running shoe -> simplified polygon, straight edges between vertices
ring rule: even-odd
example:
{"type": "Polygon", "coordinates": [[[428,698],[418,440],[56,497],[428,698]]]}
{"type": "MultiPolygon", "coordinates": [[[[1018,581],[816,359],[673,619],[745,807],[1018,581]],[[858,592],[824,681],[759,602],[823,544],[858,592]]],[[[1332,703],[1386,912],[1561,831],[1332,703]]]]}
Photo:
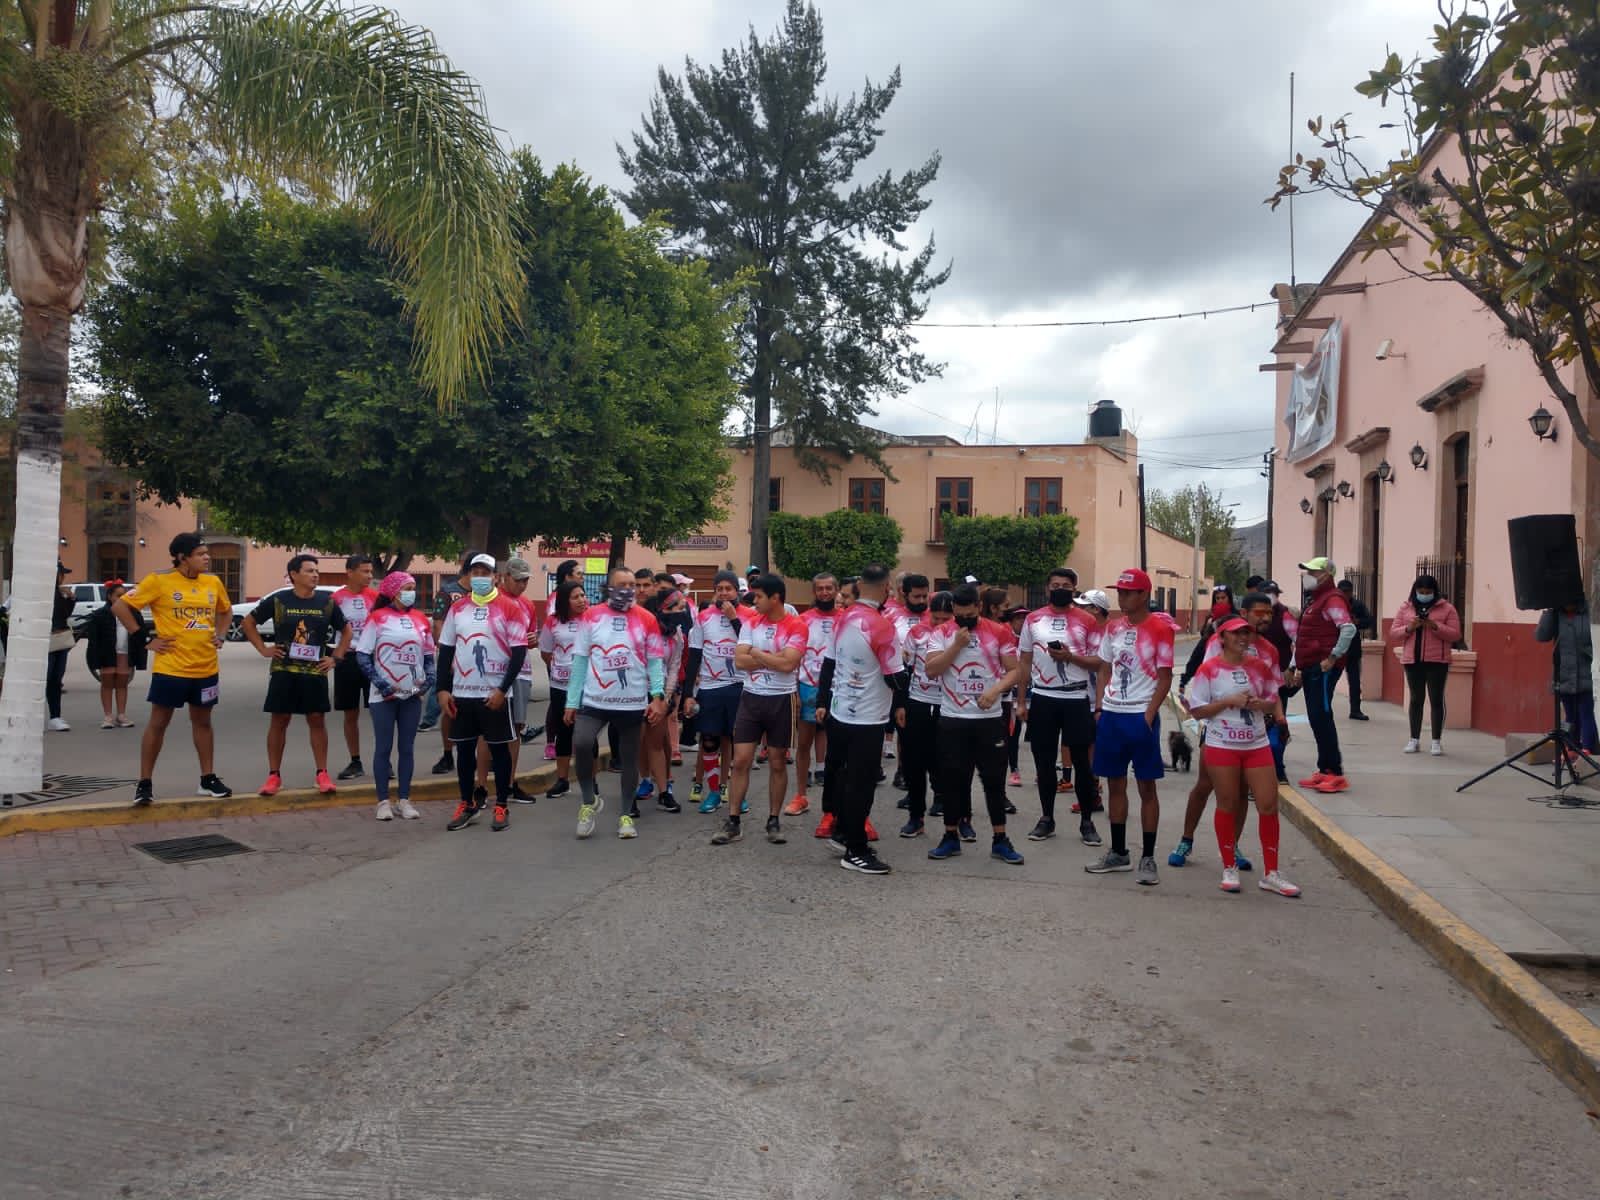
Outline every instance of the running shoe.
{"type": "Polygon", "coordinates": [[[865,831],[869,842],[875,842],[879,840],[879,835],[869,819],[865,820],[865,831]]]}
{"type": "Polygon", "coordinates": [[[1080,823],[1080,839],[1084,845],[1093,847],[1102,845],[1102,840],[1091,818],[1084,817],[1080,823]]]}
{"type": "Polygon", "coordinates": [[[637,798],[630,802],[626,815],[637,821],[642,816],[639,808],[637,798]]]}
{"type": "Polygon", "coordinates": [[[683,765],[683,758],[681,753],[675,752],[671,755],[670,765],[674,767],[683,765]]]}
{"type": "Polygon", "coordinates": [[[133,807],[147,807],[153,804],[154,797],[153,788],[153,781],[149,779],[142,779],[136,784],[133,807]]]}
{"type": "Polygon", "coordinates": [[[896,756],[894,744],[893,740],[886,740],[884,744],[883,758],[886,760],[894,760],[896,756]]]}
{"type": "Polygon", "coordinates": [[[1237,867],[1224,867],[1222,877],[1219,887],[1225,892],[1238,894],[1241,890],[1241,884],[1237,867]]]}
{"type": "Polygon", "coordinates": [[[882,862],[870,849],[862,855],[845,854],[840,861],[841,868],[868,875],[888,875],[892,868],[882,862]]]}
{"type": "Polygon", "coordinates": [[[1136,873],[1136,882],[1141,885],[1154,886],[1159,883],[1156,860],[1153,856],[1141,856],[1136,873]]]}
{"type": "Polygon", "coordinates": [[[657,800],[657,806],[658,810],[674,814],[681,813],[682,809],[673,792],[670,780],[666,787],[657,800]]]}
{"type": "Polygon", "coordinates": [[[765,829],[767,841],[772,844],[785,844],[787,840],[781,828],[780,819],[776,816],[769,816],[766,822],[765,829]]]}
{"type": "Polygon", "coordinates": [[[1324,780],[1328,779],[1328,775],[1320,770],[1318,770],[1312,775],[1298,781],[1298,786],[1310,789],[1319,789],[1324,780]]]}
{"type": "Polygon", "coordinates": [[[1055,836],[1056,829],[1054,820],[1049,818],[1041,818],[1027,836],[1029,841],[1043,841],[1055,836]]]}
{"type": "Polygon", "coordinates": [[[962,842],[956,833],[947,829],[939,842],[928,853],[929,858],[935,860],[941,860],[962,855],[962,842]]]}
{"type": "Polygon", "coordinates": [[[493,807],[491,829],[496,832],[505,830],[509,824],[509,809],[505,802],[497,800],[493,807]]]}
{"type": "Polygon", "coordinates": [[[742,828],[739,816],[730,814],[725,820],[722,828],[711,839],[711,845],[725,845],[742,839],[742,828]]]}
{"type": "Polygon", "coordinates": [[[739,809],[739,815],[741,816],[750,814],[750,806],[747,796],[741,803],[739,809]]]}
{"type": "Polygon", "coordinates": [[[899,831],[899,837],[904,838],[914,838],[922,835],[924,831],[924,821],[913,818],[906,822],[899,831]]]}
{"type": "Polygon", "coordinates": [[[1023,865],[1024,857],[1012,844],[1008,837],[1001,836],[995,838],[992,844],[991,858],[999,860],[1009,865],[1023,865]]]}
{"type": "Polygon", "coordinates": [[[1253,862],[1241,853],[1236,844],[1235,849],[1235,867],[1242,872],[1253,872],[1253,862]]]}
{"type": "Polygon", "coordinates": [[[55,732],[65,732],[70,731],[71,727],[69,723],[60,717],[49,718],[46,728],[50,731],[55,732]]]}
{"type": "MultiPolygon", "coordinates": [[[[1058,794],[1064,794],[1074,791],[1074,786],[1070,779],[1063,778],[1057,783],[1056,790],[1058,794]]],[[[1076,811],[1076,805],[1073,810],[1076,811]]]]}
{"type": "Polygon", "coordinates": [[[903,769],[897,767],[892,780],[892,787],[899,790],[905,790],[907,785],[904,778],[903,769]]]}
{"type": "Polygon", "coordinates": [[[693,804],[699,804],[704,797],[704,787],[702,781],[696,780],[692,785],[689,796],[689,802],[693,804]]]}
{"type": "Polygon", "coordinates": [[[555,745],[547,743],[544,752],[544,761],[555,761],[558,756],[555,745]]]}
{"type": "Polygon", "coordinates": [[[469,825],[476,817],[478,810],[470,801],[459,801],[451,820],[446,825],[447,831],[457,831],[469,825]]]}
{"type": "Polygon", "coordinates": [[[1298,898],[1301,894],[1301,889],[1281,876],[1278,872],[1274,871],[1265,875],[1258,883],[1258,887],[1262,890],[1272,892],[1287,898],[1298,898]]]}
{"type": "Polygon", "coordinates": [[[704,798],[700,804],[698,811],[703,814],[714,813],[721,805],[721,796],[719,791],[713,790],[705,793],[704,798]]]}
{"type": "Polygon", "coordinates": [[[814,837],[818,839],[826,839],[831,837],[834,831],[835,819],[833,814],[824,812],[814,832],[814,837]]]}
{"type": "Polygon", "coordinates": [[[1008,799],[1005,803],[1004,810],[1007,815],[1015,815],[1018,811],[1017,806],[1008,799]]]}
{"type": "Polygon", "coordinates": [[[579,810],[577,824],[577,836],[581,839],[586,839],[592,836],[595,830],[597,815],[603,807],[603,797],[596,795],[594,803],[581,805],[579,810]]]}
{"type": "Polygon", "coordinates": [[[797,816],[806,812],[809,807],[809,801],[805,795],[795,795],[784,807],[782,811],[784,816],[797,816]]]}
{"type": "Polygon", "coordinates": [[[1403,749],[1403,754],[1411,755],[1420,753],[1420,743],[1418,738],[1411,738],[1406,743],[1403,749]]]}
{"type": "Polygon", "coordinates": [[[836,855],[843,855],[848,853],[848,849],[847,845],[836,837],[830,837],[825,840],[825,847],[832,853],[836,855]]]}
{"type": "Polygon", "coordinates": [[[566,779],[558,779],[545,794],[545,798],[550,799],[558,798],[568,793],[571,789],[570,781],[566,779]]]}
{"type": "Polygon", "coordinates": [[[275,771],[269,773],[265,781],[257,793],[262,796],[274,796],[282,789],[281,773],[275,771]]]}
{"type": "Polygon", "coordinates": [[[200,778],[197,793],[198,794],[220,799],[230,798],[233,794],[232,789],[226,786],[223,781],[214,773],[204,775],[200,778]]]}
{"type": "Polygon", "coordinates": [[[419,723],[418,728],[418,732],[429,732],[436,728],[439,722],[426,720],[419,723]]]}
{"type": "Polygon", "coordinates": [[[640,781],[633,798],[633,806],[636,810],[639,801],[648,799],[653,795],[655,790],[653,780],[647,778],[640,781]]]}
{"type": "Polygon", "coordinates": [[[619,839],[636,839],[638,835],[635,819],[629,815],[620,816],[617,835],[619,839]]]}
{"type": "Polygon", "coordinates": [[[109,730],[117,728],[116,722],[111,717],[106,717],[102,722],[100,726],[101,729],[109,730]]]}
{"type": "Polygon", "coordinates": [[[1314,789],[1325,794],[1337,794],[1349,790],[1350,785],[1348,779],[1342,775],[1329,775],[1324,777],[1323,781],[1314,789]]]}
{"type": "Polygon", "coordinates": [[[764,764],[768,762],[769,758],[769,750],[764,746],[758,751],[755,762],[759,764],[764,764]]]}
{"type": "Polygon", "coordinates": [[[453,754],[450,750],[446,750],[438,761],[431,767],[431,773],[435,775],[442,775],[454,773],[455,769],[453,754]]]}
{"type": "Polygon", "coordinates": [[[1101,857],[1086,865],[1084,870],[1088,873],[1097,874],[1131,871],[1133,868],[1129,854],[1125,852],[1120,853],[1113,850],[1107,850],[1101,857]]]}
{"type": "Polygon", "coordinates": [[[896,808],[899,810],[909,810],[910,807],[909,796],[903,796],[897,801],[896,808]]]}
{"type": "Polygon", "coordinates": [[[1175,868],[1181,868],[1185,866],[1194,848],[1193,840],[1185,837],[1180,839],[1175,848],[1168,856],[1168,865],[1175,868]]]}
{"type": "Polygon", "coordinates": [[[525,805],[534,805],[537,801],[537,797],[526,792],[517,781],[513,781],[509,799],[515,803],[525,805]]]}
{"type": "Polygon", "coordinates": [[[481,811],[487,805],[487,792],[486,788],[481,786],[474,789],[472,797],[472,801],[475,811],[481,811]]]}
{"type": "Polygon", "coordinates": [[[521,745],[531,745],[541,735],[543,731],[542,727],[536,727],[529,725],[523,731],[520,736],[521,745]]]}
{"type": "Polygon", "coordinates": [[[363,776],[365,772],[361,759],[357,757],[351,759],[347,765],[337,776],[338,780],[345,781],[363,776]]]}
{"type": "Polygon", "coordinates": [[[928,817],[933,818],[941,818],[943,815],[943,807],[941,802],[936,798],[927,813],[928,817]]]}
{"type": "Polygon", "coordinates": [[[1007,780],[1007,785],[1011,787],[1020,787],[1022,782],[1019,770],[1012,769],[1009,774],[1007,780]]]}
{"type": "Polygon", "coordinates": [[[398,812],[401,819],[412,820],[420,819],[421,814],[407,797],[401,797],[398,802],[398,812]]]}
{"type": "MultiPolygon", "coordinates": [[[[1103,811],[1103,803],[1097,799],[1090,807],[1090,814],[1103,811]]],[[[1071,807],[1071,811],[1076,814],[1081,813],[1081,805],[1075,800],[1071,807]]]]}
{"type": "Polygon", "coordinates": [[[1430,755],[1436,757],[1442,756],[1443,752],[1442,745],[1440,740],[1435,739],[1430,742],[1430,755]]]}
{"type": "Polygon", "coordinates": [[[967,843],[975,843],[977,839],[974,827],[969,819],[963,819],[958,822],[958,833],[961,840],[967,843]]]}
{"type": "Polygon", "coordinates": [[[383,822],[392,821],[394,814],[391,804],[388,800],[383,800],[378,803],[376,809],[376,820],[383,822]]]}

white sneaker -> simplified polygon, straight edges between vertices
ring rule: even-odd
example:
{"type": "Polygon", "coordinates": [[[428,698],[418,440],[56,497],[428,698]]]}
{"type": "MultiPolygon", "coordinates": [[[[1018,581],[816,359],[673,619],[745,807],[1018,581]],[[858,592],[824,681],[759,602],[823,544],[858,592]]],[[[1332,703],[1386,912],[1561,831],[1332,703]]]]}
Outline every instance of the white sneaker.
{"type": "Polygon", "coordinates": [[[398,811],[401,818],[409,820],[419,819],[421,815],[409,799],[402,797],[398,802],[398,811]]]}
{"type": "Polygon", "coordinates": [[[62,718],[56,717],[48,720],[47,725],[48,730],[54,732],[61,732],[70,731],[70,725],[62,718]]]}
{"type": "Polygon", "coordinates": [[[577,838],[584,839],[591,837],[595,830],[597,813],[600,807],[597,796],[597,804],[582,804],[578,812],[577,828],[577,838]]]}
{"type": "Polygon", "coordinates": [[[638,835],[635,821],[631,816],[623,815],[619,820],[618,835],[619,839],[635,839],[638,835]]]}
{"type": "Polygon", "coordinates": [[[1432,740],[1430,747],[1430,755],[1435,757],[1442,756],[1443,753],[1441,741],[1437,740],[1432,740]]]}
{"type": "Polygon", "coordinates": [[[1259,881],[1258,885],[1261,890],[1272,892],[1288,898],[1296,898],[1300,896],[1302,889],[1283,878],[1278,872],[1274,871],[1269,873],[1259,881]]]}
{"type": "Polygon", "coordinates": [[[1231,893],[1237,893],[1241,891],[1240,875],[1237,867],[1224,867],[1220,884],[1221,890],[1231,893]]]}
{"type": "Polygon", "coordinates": [[[1420,744],[1418,739],[1413,738],[1408,740],[1403,749],[1403,753],[1408,755],[1420,753],[1420,744]]]}
{"type": "Polygon", "coordinates": [[[389,800],[379,801],[376,810],[376,818],[378,821],[385,822],[392,820],[394,815],[389,800]]]}

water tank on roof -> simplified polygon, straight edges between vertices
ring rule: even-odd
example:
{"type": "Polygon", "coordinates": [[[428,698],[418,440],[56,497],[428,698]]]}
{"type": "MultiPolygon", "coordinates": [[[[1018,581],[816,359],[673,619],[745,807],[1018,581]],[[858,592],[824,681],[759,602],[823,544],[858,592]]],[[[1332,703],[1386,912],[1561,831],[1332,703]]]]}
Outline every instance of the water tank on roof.
{"type": "Polygon", "coordinates": [[[1099,401],[1091,407],[1089,417],[1089,438],[1116,438],[1122,435],[1122,415],[1117,403],[1110,401],[1099,401]]]}

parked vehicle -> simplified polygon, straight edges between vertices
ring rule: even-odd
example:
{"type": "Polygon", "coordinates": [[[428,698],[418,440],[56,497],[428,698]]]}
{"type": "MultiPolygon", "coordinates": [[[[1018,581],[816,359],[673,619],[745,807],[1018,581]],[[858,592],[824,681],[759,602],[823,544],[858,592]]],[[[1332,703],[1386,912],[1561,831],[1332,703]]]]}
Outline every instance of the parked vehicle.
{"type": "Polygon", "coordinates": [[[74,600],[74,607],[69,619],[69,627],[81,637],[84,623],[96,612],[107,605],[106,588],[103,583],[80,582],[69,585],[72,589],[74,600]]]}
{"type": "MultiPolygon", "coordinates": [[[[260,602],[260,598],[237,603],[232,606],[230,622],[225,637],[229,642],[241,642],[246,640],[242,628],[244,619],[254,611],[260,602]]],[[[258,624],[258,629],[264,638],[271,638],[273,631],[273,622],[269,619],[258,624]]],[[[316,592],[330,594],[338,590],[336,586],[328,585],[318,585],[316,592]]]]}

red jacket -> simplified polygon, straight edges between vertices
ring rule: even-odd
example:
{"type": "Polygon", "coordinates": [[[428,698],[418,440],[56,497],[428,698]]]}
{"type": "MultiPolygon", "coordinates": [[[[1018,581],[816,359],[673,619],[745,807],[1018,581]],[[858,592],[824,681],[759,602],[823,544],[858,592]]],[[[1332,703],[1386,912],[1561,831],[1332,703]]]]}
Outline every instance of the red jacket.
{"type": "Polygon", "coordinates": [[[1340,627],[1354,624],[1347,601],[1334,582],[1330,580],[1313,592],[1300,616],[1295,648],[1294,666],[1301,669],[1321,662],[1331,657],[1339,639],[1340,627]]]}
{"type": "Polygon", "coordinates": [[[1406,664],[1421,662],[1447,663],[1451,662],[1451,648],[1461,638],[1462,628],[1460,615],[1450,602],[1440,598],[1429,607],[1427,617],[1438,626],[1437,630],[1422,629],[1408,633],[1408,627],[1416,615],[1413,605],[1409,599],[1401,605],[1389,630],[1389,641],[1401,647],[1401,661],[1406,664]]]}

